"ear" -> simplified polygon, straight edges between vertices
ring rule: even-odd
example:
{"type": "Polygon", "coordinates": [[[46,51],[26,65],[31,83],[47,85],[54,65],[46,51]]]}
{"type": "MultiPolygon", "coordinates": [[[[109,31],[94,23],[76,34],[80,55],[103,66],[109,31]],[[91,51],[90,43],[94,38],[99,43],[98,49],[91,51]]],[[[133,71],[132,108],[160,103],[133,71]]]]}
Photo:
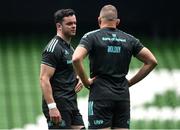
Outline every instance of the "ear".
{"type": "Polygon", "coordinates": [[[61,29],[62,27],[63,26],[59,23],[56,23],[56,27],[57,29],[61,29]]]}
{"type": "Polygon", "coordinates": [[[120,23],[120,19],[117,19],[116,24],[117,27],[120,23]]]}
{"type": "Polygon", "coordinates": [[[101,19],[102,18],[98,17],[98,21],[99,27],[101,24],[101,19]]]}

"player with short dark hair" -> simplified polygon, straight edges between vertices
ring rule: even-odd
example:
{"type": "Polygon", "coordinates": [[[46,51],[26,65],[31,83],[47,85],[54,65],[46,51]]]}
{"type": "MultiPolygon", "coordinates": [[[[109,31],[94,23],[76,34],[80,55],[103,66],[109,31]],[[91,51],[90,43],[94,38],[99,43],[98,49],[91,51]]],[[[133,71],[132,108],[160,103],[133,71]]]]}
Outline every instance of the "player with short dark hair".
{"type": "Polygon", "coordinates": [[[71,9],[63,9],[56,11],[54,14],[54,19],[55,23],[62,23],[64,17],[66,17],[70,16],[75,15],[75,11],[71,9]]]}
{"type": "Polygon", "coordinates": [[[84,85],[88,86],[90,90],[88,106],[88,111],[89,129],[118,129],[125,130],[129,129],[130,124],[130,106],[129,87],[133,85],[141,80],[151,72],[157,63],[156,59],[150,51],[140,43],[140,41],[134,37],[116,28],[120,22],[117,11],[115,7],[111,5],[105,5],[101,10],[98,20],[100,29],[87,33],[81,38],[80,42],[73,55],[73,62],[75,69],[77,73],[81,79],[84,85]],[[129,65],[132,57],[133,56],[145,64],[139,70],[135,76],[128,80],[126,78],[129,69],[129,65]],[[82,62],[87,55],[89,55],[90,67],[90,79],[86,74],[82,62]]]}
{"type": "Polygon", "coordinates": [[[42,55],[40,74],[40,82],[43,95],[43,107],[42,105],[44,115],[47,119],[48,127],[50,129],[79,129],[84,128],[84,125],[81,114],[79,112],[77,104],[77,95],[76,93],[80,91],[82,87],[82,83],[81,80],[77,79],[77,76],[73,68],[72,63],[72,55],[74,51],[73,47],[70,45],[71,39],[76,33],[76,19],[75,12],[71,9],[61,9],[54,14],[55,22],[57,30],[57,34],[48,44],[45,48],[42,55]]]}

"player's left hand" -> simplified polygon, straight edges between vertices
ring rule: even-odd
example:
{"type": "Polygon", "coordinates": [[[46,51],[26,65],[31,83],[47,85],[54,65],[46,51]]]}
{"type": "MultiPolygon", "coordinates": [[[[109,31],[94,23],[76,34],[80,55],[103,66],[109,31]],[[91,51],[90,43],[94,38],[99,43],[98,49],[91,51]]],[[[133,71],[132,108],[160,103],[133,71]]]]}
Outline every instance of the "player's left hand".
{"type": "Polygon", "coordinates": [[[83,84],[81,80],[79,79],[78,78],[78,82],[76,86],[75,87],[75,92],[77,93],[83,88],[83,84]]]}

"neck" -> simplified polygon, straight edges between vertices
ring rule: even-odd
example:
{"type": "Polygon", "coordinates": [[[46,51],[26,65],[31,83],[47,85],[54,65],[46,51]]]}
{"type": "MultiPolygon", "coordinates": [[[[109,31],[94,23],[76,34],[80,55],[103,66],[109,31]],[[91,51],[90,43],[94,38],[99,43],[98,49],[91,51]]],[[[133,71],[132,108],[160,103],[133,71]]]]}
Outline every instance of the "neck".
{"type": "Polygon", "coordinates": [[[100,28],[116,28],[116,22],[112,21],[107,21],[109,22],[103,21],[102,21],[100,25],[100,28]]]}
{"type": "Polygon", "coordinates": [[[61,37],[62,39],[68,43],[72,42],[71,41],[71,37],[65,35],[61,32],[57,32],[57,36],[61,37]]]}

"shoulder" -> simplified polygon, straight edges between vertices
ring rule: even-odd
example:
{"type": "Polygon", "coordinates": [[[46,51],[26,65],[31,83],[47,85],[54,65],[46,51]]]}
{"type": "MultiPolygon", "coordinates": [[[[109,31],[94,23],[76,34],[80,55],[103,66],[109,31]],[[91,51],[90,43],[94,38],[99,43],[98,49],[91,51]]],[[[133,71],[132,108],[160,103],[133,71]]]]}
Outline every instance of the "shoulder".
{"type": "Polygon", "coordinates": [[[53,53],[60,50],[61,48],[61,42],[62,42],[59,38],[55,36],[53,39],[51,39],[45,48],[44,52],[45,51],[46,52],[53,53]]]}
{"type": "Polygon", "coordinates": [[[128,33],[124,32],[120,30],[119,29],[120,34],[121,32],[123,36],[124,35],[129,41],[138,41],[138,39],[134,36],[128,33]]]}
{"type": "Polygon", "coordinates": [[[100,31],[100,29],[96,29],[98,30],[95,30],[85,33],[83,37],[81,38],[87,38],[85,37],[93,35],[100,31]]]}
{"type": "Polygon", "coordinates": [[[139,39],[132,35],[121,30],[118,30],[119,36],[124,39],[125,39],[126,42],[131,44],[135,44],[140,42],[139,39]]]}

